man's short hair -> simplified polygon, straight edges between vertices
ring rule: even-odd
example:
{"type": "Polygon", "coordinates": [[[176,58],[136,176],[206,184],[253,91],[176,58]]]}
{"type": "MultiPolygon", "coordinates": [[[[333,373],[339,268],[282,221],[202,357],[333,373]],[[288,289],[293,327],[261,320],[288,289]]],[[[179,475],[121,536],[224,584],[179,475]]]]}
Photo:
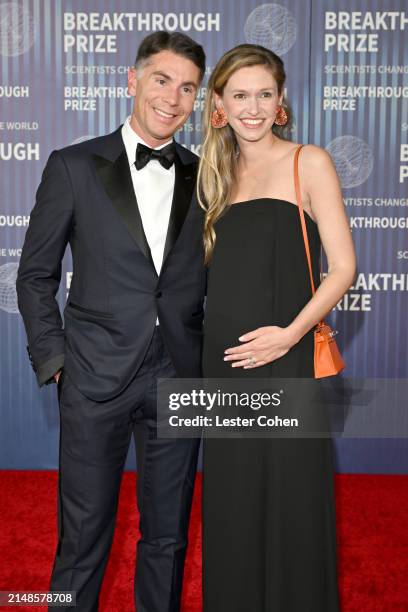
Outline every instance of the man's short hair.
{"type": "Polygon", "coordinates": [[[206,59],[203,47],[188,36],[179,32],[158,31],[151,34],[144,38],[139,46],[135,62],[135,67],[140,68],[146,60],[153,55],[165,50],[171,51],[193,62],[200,69],[200,79],[202,79],[205,71],[205,63],[206,59]]]}

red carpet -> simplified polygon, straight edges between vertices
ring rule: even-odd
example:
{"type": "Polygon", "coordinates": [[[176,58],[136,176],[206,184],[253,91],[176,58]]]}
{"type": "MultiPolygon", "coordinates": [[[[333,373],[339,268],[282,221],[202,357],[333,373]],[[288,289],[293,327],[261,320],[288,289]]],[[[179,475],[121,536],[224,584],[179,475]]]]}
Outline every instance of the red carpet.
{"type": "MultiPolygon", "coordinates": [[[[337,518],[338,527],[340,588],[343,612],[408,612],[408,476],[338,475],[336,479],[337,518]]],[[[47,590],[55,546],[56,500],[57,475],[53,472],[30,472],[0,471],[1,509],[0,540],[1,561],[0,572],[0,590],[25,590],[40,591],[47,590]]],[[[137,520],[135,498],[135,476],[127,472],[123,481],[116,534],[103,589],[101,612],[130,612],[134,609],[132,599],[132,579],[137,533],[137,520]]],[[[196,488],[190,532],[190,545],[186,568],[183,598],[183,612],[197,612],[201,610],[201,570],[200,509],[201,479],[199,475],[196,488]]],[[[18,610],[45,610],[45,607],[19,607],[18,610]]]]}

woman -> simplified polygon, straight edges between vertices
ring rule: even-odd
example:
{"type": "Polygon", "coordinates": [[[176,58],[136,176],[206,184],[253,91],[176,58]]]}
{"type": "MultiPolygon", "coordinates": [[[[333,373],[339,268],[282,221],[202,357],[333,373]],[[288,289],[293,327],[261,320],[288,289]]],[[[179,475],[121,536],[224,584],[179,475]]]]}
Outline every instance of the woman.
{"type": "MultiPolygon", "coordinates": [[[[287,123],[289,112],[283,94],[285,75],[282,60],[268,49],[255,45],[239,45],[221,57],[209,81],[205,114],[205,134],[198,181],[199,200],[206,213],[204,241],[209,268],[203,363],[205,377],[313,377],[313,327],[333,308],[353,282],[355,274],[355,254],[336,172],[329,155],[316,145],[304,145],[299,156],[300,187],[317,290],[313,299],[294,186],[294,155],[297,145],[282,138],[282,126],[287,123]],[[319,254],[321,242],[328,257],[328,275],[319,286],[319,254]]],[[[203,567],[204,608],[205,612],[336,612],[338,608],[334,495],[331,440],[322,438],[205,439],[204,444],[203,516],[203,567]]]]}

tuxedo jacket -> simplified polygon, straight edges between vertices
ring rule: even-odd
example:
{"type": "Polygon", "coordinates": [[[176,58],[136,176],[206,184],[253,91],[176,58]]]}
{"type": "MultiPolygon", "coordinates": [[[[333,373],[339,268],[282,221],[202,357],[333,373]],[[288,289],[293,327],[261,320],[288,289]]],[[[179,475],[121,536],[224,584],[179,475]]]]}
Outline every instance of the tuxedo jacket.
{"type": "Polygon", "coordinates": [[[160,276],[156,272],[141,221],[120,127],[111,134],[52,152],[44,170],[24,242],[17,280],[18,305],[27,331],[29,355],[40,386],[49,381],[55,372],[64,367],[79,390],[94,401],[102,401],[118,395],[137,373],[149,345],[158,316],[163,337],[179,377],[197,377],[201,375],[201,355],[203,308],[206,280],[202,235],[204,216],[194,195],[198,158],[176,142],[175,186],[160,276]],[[61,280],[61,263],[68,243],[72,249],[73,274],[63,322],[55,296],[61,280]]]}

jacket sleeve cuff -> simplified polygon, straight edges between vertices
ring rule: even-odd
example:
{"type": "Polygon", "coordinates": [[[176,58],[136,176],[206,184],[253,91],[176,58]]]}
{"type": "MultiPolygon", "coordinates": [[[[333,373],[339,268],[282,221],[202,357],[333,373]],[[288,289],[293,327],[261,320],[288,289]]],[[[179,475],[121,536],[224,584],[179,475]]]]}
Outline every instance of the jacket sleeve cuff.
{"type": "Polygon", "coordinates": [[[64,364],[64,354],[60,354],[53,357],[49,360],[43,364],[39,365],[35,370],[36,375],[38,383],[40,387],[45,384],[49,384],[55,382],[54,378],[53,378],[56,373],[63,368],[64,364]]]}

